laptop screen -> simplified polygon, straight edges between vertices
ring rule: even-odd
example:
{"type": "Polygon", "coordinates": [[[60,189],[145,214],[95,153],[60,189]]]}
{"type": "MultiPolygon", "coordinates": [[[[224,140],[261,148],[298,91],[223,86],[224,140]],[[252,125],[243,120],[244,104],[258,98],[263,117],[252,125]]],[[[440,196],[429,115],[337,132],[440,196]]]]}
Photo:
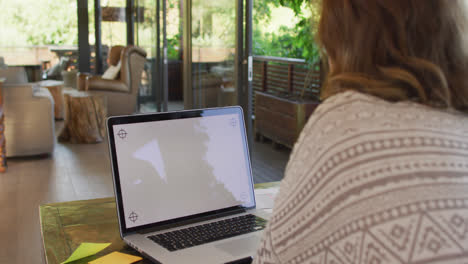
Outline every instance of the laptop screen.
{"type": "MultiPolygon", "coordinates": [[[[115,144],[114,172],[119,181],[123,218],[126,229],[166,221],[236,206],[251,207],[255,205],[252,183],[251,171],[242,112],[238,107],[201,110],[195,115],[185,116],[183,111],[175,118],[169,113],[148,115],[151,121],[133,122],[131,117],[124,117],[131,122],[111,125],[110,140],[115,144]],[[160,118],[165,120],[153,120],[160,118]]],[[[187,110],[186,114],[195,113],[187,110]]],[[[137,116],[141,120],[144,116],[137,116]]]]}

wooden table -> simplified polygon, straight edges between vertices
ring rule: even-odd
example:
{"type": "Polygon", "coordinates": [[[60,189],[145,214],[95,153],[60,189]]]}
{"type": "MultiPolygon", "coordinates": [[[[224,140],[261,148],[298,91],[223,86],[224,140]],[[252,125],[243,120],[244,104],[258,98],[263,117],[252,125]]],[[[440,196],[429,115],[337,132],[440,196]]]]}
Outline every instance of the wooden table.
{"type": "MultiPolygon", "coordinates": [[[[51,264],[60,263],[68,258],[75,249],[83,242],[102,243],[112,243],[110,246],[94,256],[89,257],[80,261],[72,262],[75,264],[87,262],[114,251],[118,251],[134,255],[142,256],[137,252],[129,247],[121,240],[118,227],[118,221],[116,211],[116,206],[114,197],[107,198],[48,204],[39,206],[41,225],[41,232],[45,253],[46,263],[51,264]]],[[[262,189],[279,186],[279,182],[255,184],[255,189],[262,189]]],[[[137,263],[151,263],[147,259],[137,263]]]]}
{"type": "Polygon", "coordinates": [[[62,93],[64,82],[63,81],[51,80],[44,80],[37,83],[42,87],[43,87],[47,88],[50,92],[54,100],[54,115],[55,119],[60,120],[64,118],[63,94],[62,93]]]}
{"type": "Polygon", "coordinates": [[[3,103],[2,90],[3,82],[7,79],[3,78],[0,78],[0,172],[6,172],[7,165],[6,158],[6,142],[4,134],[5,129],[4,120],[3,103]]]}
{"type": "Polygon", "coordinates": [[[105,96],[87,94],[89,93],[73,90],[64,91],[65,116],[65,125],[58,139],[63,142],[80,143],[97,143],[102,141],[106,134],[105,122],[107,115],[107,102],[105,96]]]}

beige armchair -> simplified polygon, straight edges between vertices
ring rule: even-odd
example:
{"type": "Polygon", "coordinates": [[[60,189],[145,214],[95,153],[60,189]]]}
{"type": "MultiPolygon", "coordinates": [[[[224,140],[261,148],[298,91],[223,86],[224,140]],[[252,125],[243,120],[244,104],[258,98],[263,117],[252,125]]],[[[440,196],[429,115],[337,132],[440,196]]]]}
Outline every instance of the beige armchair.
{"type": "Polygon", "coordinates": [[[120,69],[119,73],[115,79],[105,79],[100,76],[92,76],[88,74],[78,73],[78,89],[87,91],[92,94],[105,96],[107,99],[107,110],[109,116],[118,115],[126,115],[135,113],[137,109],[137,99],[140,81],[145,61],[146,53],[143,49],[133,46],[122,47],[124,46],[115,46],[110,49],[108,60],[108,64],[115,66],[120,63],[120,69]]]}
{"type": "Polygon", "coordinates": [[[27,77],[24,68],[20,67],[9,67],[5,69],[0,69],[0,77],[5,77],[7,78],[2,90],[3,96],[3,107],[5,115],[4,124],[5,126],[6,152],[7,157],[36,155],[41,154],[52,153],[54,149],[55,139],[54,102],[48,89],[39,87],[37,84],[27,83],[27,77]]]}

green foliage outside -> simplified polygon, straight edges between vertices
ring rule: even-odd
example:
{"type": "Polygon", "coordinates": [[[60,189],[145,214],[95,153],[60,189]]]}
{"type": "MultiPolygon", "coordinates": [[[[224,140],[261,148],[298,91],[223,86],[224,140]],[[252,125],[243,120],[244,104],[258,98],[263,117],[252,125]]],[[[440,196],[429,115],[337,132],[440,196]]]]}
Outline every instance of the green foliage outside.
{"type": "MultiPolygon", "coordinates": [[[[254,0],[253,33],[253,54],[258,55],[297,58],[302,58],[312,63],[318,61],[319,57],[318,49],[314,41],[315,25],[318,15],[317,1],[313,1],[312,5],[306,0],[254,0]],[[292,10],[295,24],[287,23],[282,24],[281,18],[271,16],[277,8],[288,8],[292,10]],[[279,25],[277,29],[273,31],[264,30],[271,22],[279,25]]],[[[0,8],[3,14],[0,18],[0,46],[58,45],[77,45],[77,0],[42,0],[16,1],[0,0],[0,8]]],[[[213,26],[213,31],[206,31],[205,25],[204,34],[195,36],[198,31],[194,30],[194,45],[204,46],[214,44],[218,39],[234,44],[235,29],[232,25],[235,20],[234,5],[227,1],[221,0],[219,1],[202,1],[199,6],[206,6],[206,10],[201,10],[205,17],[202,21],[209,21],[213,26]],[[216,20],[217,17],[226,18],[230,21],[216,20]],[[219,38],[215,35],[224,35],[219,38]],[[208,20],[209,15],[214,15],[208,20]]],[[[178,58],[181,32],[179,13],[179,0],[168,0],[168,58],[178,58]]],[[[137,0],[136,3],[145,6],[145,22],[139,24],[139,38],[142,44],[150,46],[154,45],[155,37],[155,0],[137,0]]],[[[94,42],[94,28],[93,1],[88,1],[89,6],[90,42],[94,42]]],[[[103,38],[108,39],[107,33],[113,32],[103,25],[103,38]]],[[[103,44],[111,44],[116,41],[109,38],[109,41],[103,40],[103,44]]],[[[228,46],[227,42],[219,44],[228,46]]],[[[196,17],[200,12],[194,12],[196,17]]]]}
{"type": "MultiPolygon", "coordinates": [[[[311,64],[319,61],[319,52],[314,39],[316,25],[319,10],[317,0],[312,0],[312,5],[306,0],[254,0],[253,29],[253,55],[260,55],[306,59],[311,64]],[[279,8],[287,9],[290,11],[287,18],[275,16],[279,8]],[[279,25],[277,29],[272,32],[268,30],[269,24],[279,25]],[[284,22],[292,19],[294,20],[294,24],[284,22]]],[[[221,0],[215,1],[193,0],[192,5],[192,25],[193,29],[192,43],[193,47],[213,47],[217,46],[234,47],[235,43],[235,2],[231,0],[221,0]]],[[[168,16],[167,25],[168,55],[169,59],[178,59],[179,55],[181,31],[180,33],[179,0],[168,0],[168,16]]],[[[154,43],[155,39],[154,32],[155,21],[150,18],[155,15],[145,14],[145,22],[140,25],[141,34],[140,35],[141,43],[154,43]]],[[[138,0],[144,2],[146,7],[155,6],[154,0],[138,0]]],[[[144,12],[151,12],[146,8],[144,12]]]]}
{"type": "Polygon", "coordinates": [[[16,1],[0,0],[0,9],[3,13],[0,17],[0,46],[7,46],[47,45],[77,45],[77,4],[76,0],[65,0],[55,1],[45,0],[23,1],[16,1]]]}
{"type": "MultiPolygon", "coordinates": [[[[136,23],[135,28],[137,35],[136,37],[137,45],[144,48],[148,53],[148,57],[156,57],[156,51],[155,44],[157,41],[157,35],[156,4],[156,0],[134,0],[135,6],[143,7],[144,16],[144,21],[140,23],[136,23]]],[[[168,50],[167,51],[169,59],[177,59],[179,58],[181,27],[180,11],[179,6],[180,0],[166,0],[167,7],[166,18],[168,50]]],[[[162,41],[162,34],[161,32],[160,40],[162,41]]],[[[162,15],[160,18],[162,23],[162,15]]],[[[162,24],[160,30],[162,31],[162,24]]]]}
{"type": "Polygon", "coordinates": [[[319,50],[314,39],[319,13],[319,7],[317,1],[310,3],[306,0],[276,0],[258,1],[254,1],[254,12],[253,47],[253,53],[257,55],[296,58],[300,58],[304,59],[310,63],[317,63],[320,58],[319,50]],[[265,32],[263,25],[270,23],[276,19],[270,15],[274,9],[280,7],[284,7],[292,9],[296,23],[292,26],[280,26],[277,31],[271,32],[265,32]]]}

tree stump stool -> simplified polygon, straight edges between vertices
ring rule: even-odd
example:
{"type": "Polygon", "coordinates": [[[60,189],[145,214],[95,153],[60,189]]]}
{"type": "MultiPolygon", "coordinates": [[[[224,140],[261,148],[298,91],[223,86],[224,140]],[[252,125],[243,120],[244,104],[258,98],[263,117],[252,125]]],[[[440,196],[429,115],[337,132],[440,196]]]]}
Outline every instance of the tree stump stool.
{"type": "Polygon", "coordinates": [[[65,110],[65,125],[58,139],[62,142],[81,143],[99,143],[105,138],[106,128],[105,124],[107,113],[107,102],[105,96],[91,95],[85,92],[73,91],[74,90],[64,92],[65,110]]]}
{"type": "Polygon", "coordinates": [[[50,80],[47,80],[39,82],[39,86],[47,88],[50,92],[54,100],[54,115],[55,119],[60,120],[62,120],[64,117],[63,96],[62,92],[63,86],[63,81],[50,80]]]}

